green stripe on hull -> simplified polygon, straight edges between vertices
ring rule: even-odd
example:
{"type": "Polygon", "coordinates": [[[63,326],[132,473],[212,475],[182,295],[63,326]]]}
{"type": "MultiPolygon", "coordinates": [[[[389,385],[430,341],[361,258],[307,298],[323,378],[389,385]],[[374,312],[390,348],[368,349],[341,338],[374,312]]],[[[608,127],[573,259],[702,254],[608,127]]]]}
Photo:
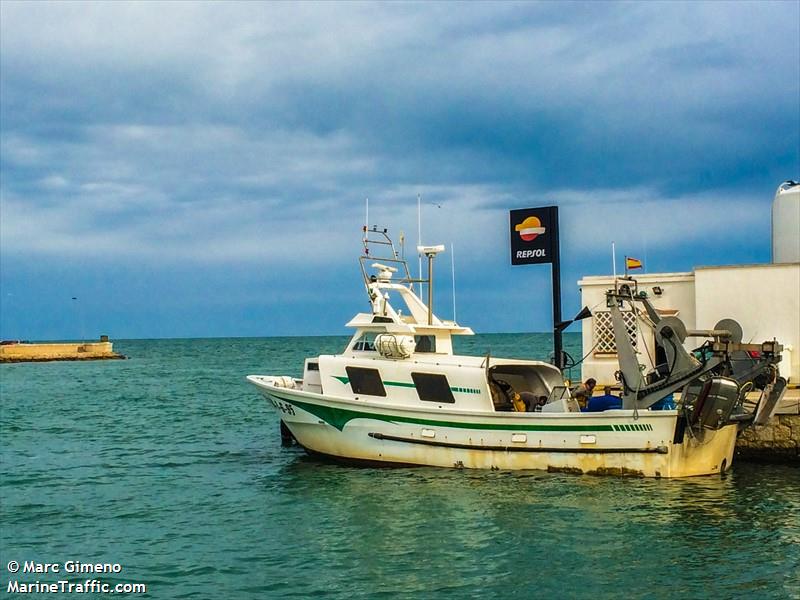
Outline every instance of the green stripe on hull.
{"type": "Polygon", "coordinates": [[[384,381],[384,384],[388,386],[401,387],[410,388],[414,388],[416,387],[414,383],[384,381]]]}
{"type": "Polygon", "coordinates": [[[613,431],[623,427],[622,425],[570,425],[524,424],[476,423],[435,420],[404,416],[394,416],[377,413],[372,413],[326,406],[300,401],[294,398],[279,396],[282,400],[310,413],[341,431],[348,422],[354,419],[362,418],[394,423],[409,423],[428,426],[464,429],[474,429],[498,431],[566,431],[584,432],[613,431]]]}
{"type": "Polygon", "coordinates": [[[614,431],[653,431],[653,425],[648,423],[641,424],[620,424],[612,426],[614,431]]]}

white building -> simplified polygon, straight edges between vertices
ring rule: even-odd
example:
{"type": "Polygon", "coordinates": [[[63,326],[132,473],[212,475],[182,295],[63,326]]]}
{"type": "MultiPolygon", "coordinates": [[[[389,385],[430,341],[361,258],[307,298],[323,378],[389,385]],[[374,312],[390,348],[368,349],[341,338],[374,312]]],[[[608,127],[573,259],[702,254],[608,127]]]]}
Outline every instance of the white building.
{"type": "MultiPolygon", "coordinates": [[[[778,190],[773,207],[773,264],[738,265],[715,267],[697,267],[691,272],[636,275],[639,293],[644,292],[661,315],[679,317],[689,330],[711,330],[722,318],[733,318],[742,326],[744,342],[760,343],[774,338],[784,345],[783,359],[779,366],[781,374],[788,378],[791,386],[800,385],[800,185],[783,184],[778,190]]],[[[605,291],[614,287],[614,279],[610,276],[588,276],[579,281],[583,305],[592,309],[593,317],[583,321],[583,353],[589,353],[582,364],[582,381],[593,376],[600,385],[615,384],[614,374],[618,367],[609,311],[605,308],[605,291]]],[[[624,313],[631,338],[640,356],[640,363],[651,369],[655,360],[654,328],[646,316],[635,317],[631,312],[624,313]]],[[[702,343],[703,339],[688,337],[684,345],[690,350],[702,343]]]]}

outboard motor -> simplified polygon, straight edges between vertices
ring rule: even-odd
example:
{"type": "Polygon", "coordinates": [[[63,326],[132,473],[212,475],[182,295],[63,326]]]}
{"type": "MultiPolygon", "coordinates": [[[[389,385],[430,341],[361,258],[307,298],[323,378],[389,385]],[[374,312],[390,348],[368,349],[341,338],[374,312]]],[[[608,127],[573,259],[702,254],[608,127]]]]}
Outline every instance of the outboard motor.
{"type": "Polygon", "coordinates": [[[682,395],[684,407],[688,419],[689,425],[696,429],[718,430],[730,423],[730,417],[739,402],[740,394],[740,387],[736,381],[726,377],[717,376],[702,380],[695,380],[686,386],[682,395]]]}

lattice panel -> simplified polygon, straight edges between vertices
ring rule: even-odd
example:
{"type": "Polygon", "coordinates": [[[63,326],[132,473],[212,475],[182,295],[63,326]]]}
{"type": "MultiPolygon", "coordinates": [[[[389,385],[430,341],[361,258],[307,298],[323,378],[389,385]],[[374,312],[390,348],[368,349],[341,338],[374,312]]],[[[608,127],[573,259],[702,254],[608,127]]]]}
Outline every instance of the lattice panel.
{"type": "MultiPolygon", "coordinates": [[[[593,313],[594,331],[595,353],[617,353],[617,349],[614,338],[613,331],[612,319],[610,311],[598,311],[593,313]]],[[[630,310],[621,312],[629,338],[635,350],[637,346],[636,314],[630,310]]]]}

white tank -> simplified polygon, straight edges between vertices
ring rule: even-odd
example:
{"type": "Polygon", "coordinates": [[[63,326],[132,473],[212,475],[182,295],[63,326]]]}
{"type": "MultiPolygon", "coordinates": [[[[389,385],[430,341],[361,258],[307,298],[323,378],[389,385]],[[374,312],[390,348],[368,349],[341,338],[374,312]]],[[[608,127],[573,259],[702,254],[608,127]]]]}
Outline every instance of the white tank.
{"type": "Polygon", "coordinates": [[[786,181],[777,188],[772,207],[772,263],[791,263],[800,262],[800,184],[793,181],[786,181]]]}
{"type": "Polygon", "coordinates": [[[375,347],[382,356],[386,358],[400,359],[409,358],[413,353],[415,349],[415,340],[413,336],[382,333],[375,338],[375,347]]]}

